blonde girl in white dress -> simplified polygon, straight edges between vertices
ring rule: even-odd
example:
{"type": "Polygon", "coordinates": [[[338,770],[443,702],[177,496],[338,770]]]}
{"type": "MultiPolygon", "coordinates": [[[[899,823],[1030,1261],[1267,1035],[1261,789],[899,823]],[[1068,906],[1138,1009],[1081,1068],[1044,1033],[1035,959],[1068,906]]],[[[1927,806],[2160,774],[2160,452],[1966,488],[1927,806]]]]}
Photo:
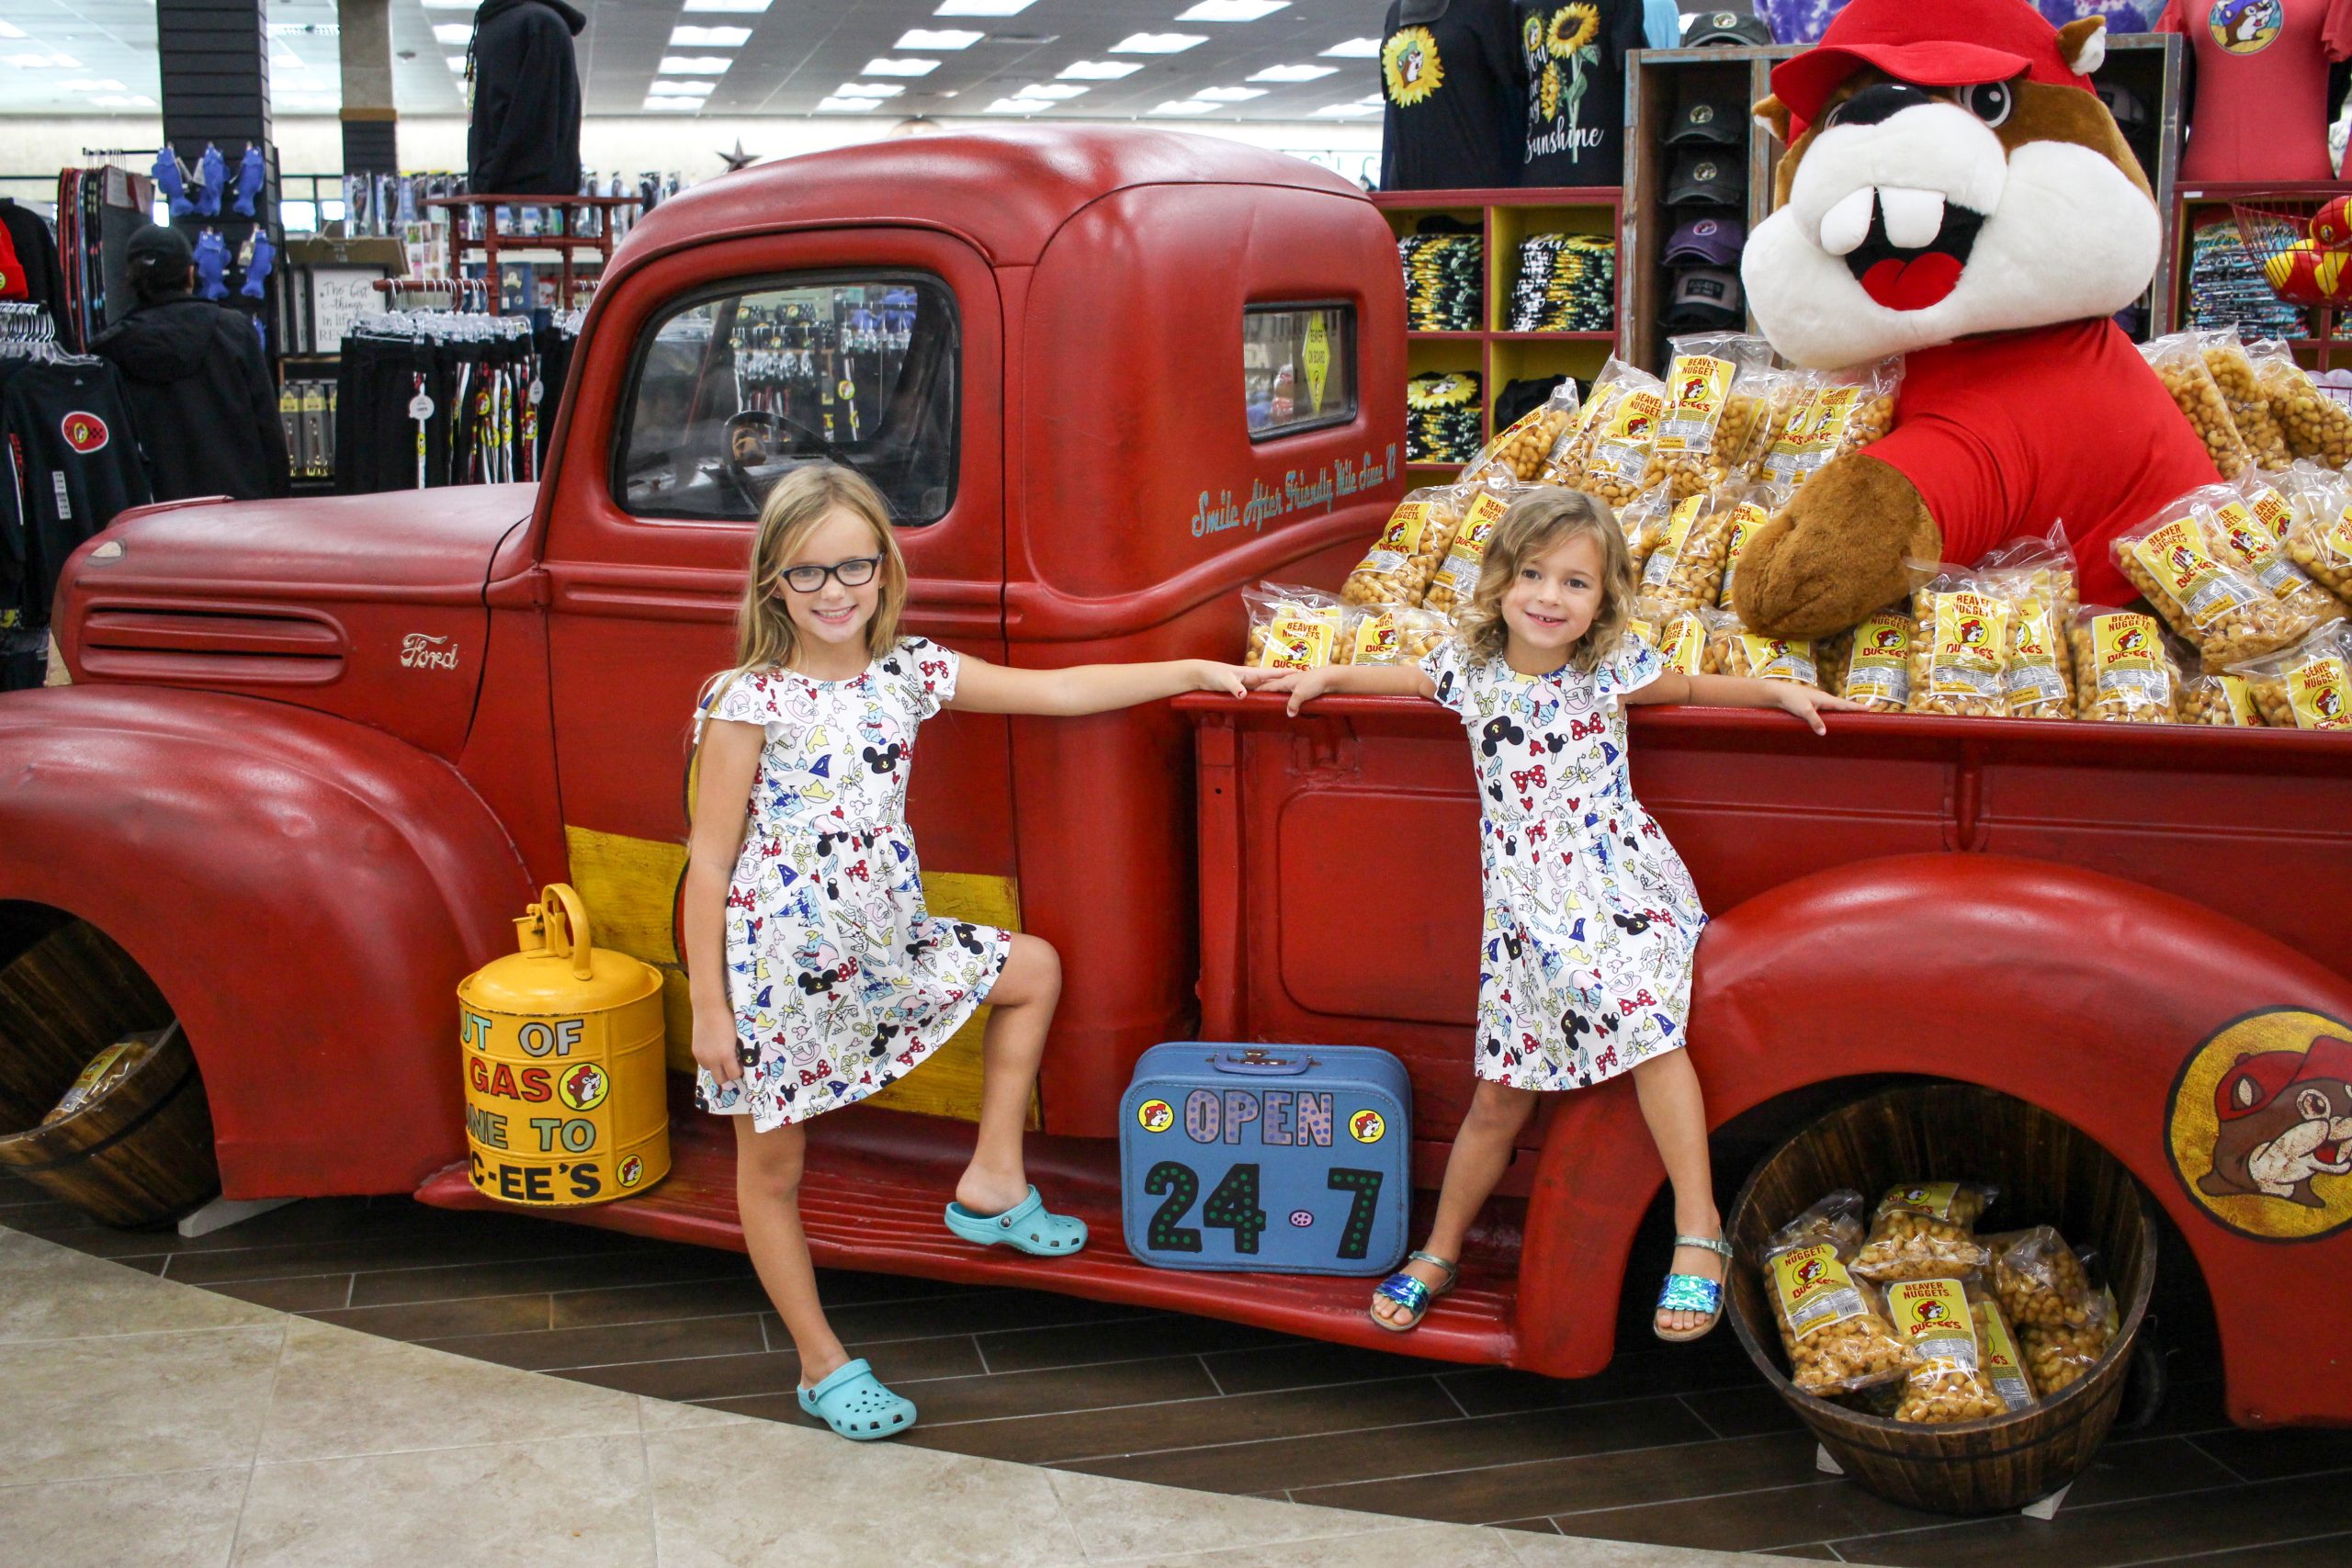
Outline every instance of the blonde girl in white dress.
{"type": "Polygon", "coordinates": [[[842,1436],[863,1440],[903,1434],[917,1413],[841,1346],[820,1305],[797,1202],[808,1118],[859,1100],[919,1066],[985,1003],[984,1081],[975,1151],[944,1213],[946,1228],[962,1238],[1049,1258],[1075,1254],[1087,1239],[1082,1221],[1049,1212],[1023,1172],[1023,1127],[1061,983],[1057,953],[1038,938],[930,915],[903,807],[919,726],[942,709],[1046,716],[1094,714],[1193,691],[1238,692],[1271,674],[1203,660],[1029,671],[1000,667],[899,633],[908,578],[882,497],[854,470],[820,463],[795,469],[777,482],[763,508],[739,615],[736,668],[712,680],[697,718],[700,750],[684,913],[698,1107],[736,1118],[739,1213],[750,1254],[801,1359],[800,1404],[842,1436]]]}
{"type": "Polygon", "coordinates": [[[1713,1201],[1702,1089],[1683,1047],[1693,959],[1706,918],[1686,868],[1630,789],[1624,705],[1664,702],[1782,708],[1823,732],[1819,712],[1854,706],[1805,684],[1671,672],[1627,627],[1634,587],[1626,544],[1607,505],[1581,492],[1549,487],[1521,498],[1495,525],[1477,586],[1454,636],[1418,665],[1331,667],[1286,679],[1291,712],[1329,693],[1410,694],[1436,700],[1460,716],[1469,733],[1479,793],[1485,904],[1474,1066],[1478,1080],[1449,1158],[1429,1241],[1376,1292],[1370,1313],[1384,1329],[1410,1330],[1454,1280],[1465,1233],[1501,1177],[1540,1093],[1586,1088],[1628,1071],[1673,1188],[1677,1252],[1655,1314],[1655,1332],[1670,1341],[1700,1337],[1720,1319],[1726,1246],[1713,1201]]]}

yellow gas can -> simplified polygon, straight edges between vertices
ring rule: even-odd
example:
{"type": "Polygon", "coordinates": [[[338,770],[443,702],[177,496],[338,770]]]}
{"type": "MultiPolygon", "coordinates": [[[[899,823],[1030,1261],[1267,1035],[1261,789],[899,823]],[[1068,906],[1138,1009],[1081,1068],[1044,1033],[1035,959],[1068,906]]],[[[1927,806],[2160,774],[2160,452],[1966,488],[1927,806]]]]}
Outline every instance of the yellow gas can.
{"type": "Polygon", "coordinates": [[[521,1204],[572,1207],[643,1193],[670,1168],[661,977],[653,968],[627,954],[594,947],[587,912],[571,886],[553,883],[515,923],[520,951],[487,964],[458,986],[471,1181],[485,1195],[521,1204]]]}

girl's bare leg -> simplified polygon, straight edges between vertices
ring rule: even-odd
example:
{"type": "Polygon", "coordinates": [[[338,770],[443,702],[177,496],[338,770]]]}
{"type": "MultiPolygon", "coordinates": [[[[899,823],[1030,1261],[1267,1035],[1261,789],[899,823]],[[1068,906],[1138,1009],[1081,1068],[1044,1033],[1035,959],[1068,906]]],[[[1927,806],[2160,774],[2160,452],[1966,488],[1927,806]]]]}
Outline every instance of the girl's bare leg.
{"type": "MultiPolygon", "coordinates": [[[[1510,1163],[1517,1136],[1536,1106],[1537,1091],[1510,1088],[1480,1079],[1450,1152],[1432,1228],[1422,1250],[1459,1263],[1468,1229],[1510,1163]]],[[[1402,1325],[1412,1315],[1401,1304],[1376,1293],[1371,1310],[1385,1321],[1402,1325]]],[[[1405,1264],[1403,1271],[1435,1288],[1445,1281],[1444,1271],[1415,1259],[1405,1264]]]]}
{"type": "MultiPolygon", "coordinates": [[[[1677,1049],[1638,1063],[1632,1070],[1641,1109],[1665,1167],[1673,1190],[1676,1234],[1719,1238],[1722,1222],[1713,1199],[1705,1114],[1701,1088],[1686,1051],[1677,1049]]],[[[1669,1269],[1722,1281],[1726,1260],[1706,1248],[1677,1247],[1669,1269]]],[[[1684,1331],[1700,1326],[1705,1316],[1687,1310],[1658,1312],[1656,1321],[1664,1330],[1684,1331]]]]}
{"type": "Polygon", "coordinates": [[[1024,1201],[1028,1189],[1023,1146],[1025,1124],[1046,1043],[1061,988],[1061,965],[1054,947],[1037,937],[1015,933],[1008,960],[988,998],[990,1011],[983,1036],[984,1071],[981,1110],[974,1154],[956,1190],[956,1201],[974,1214],[997,1215],[1024,1201]]]}
{"type": "Polygon", "coordinates": [[[797,1205],[797,1193],[804,1167],[805,1132],[799,1124],[786,1124],[761,1134],[747,1114],[733,1117],[738,1139],[737,1185],[739,1215],[754,1269],[799,1356],[801,1387],[814,1386],[851,1359],[824,1316],[797,1205]]]}

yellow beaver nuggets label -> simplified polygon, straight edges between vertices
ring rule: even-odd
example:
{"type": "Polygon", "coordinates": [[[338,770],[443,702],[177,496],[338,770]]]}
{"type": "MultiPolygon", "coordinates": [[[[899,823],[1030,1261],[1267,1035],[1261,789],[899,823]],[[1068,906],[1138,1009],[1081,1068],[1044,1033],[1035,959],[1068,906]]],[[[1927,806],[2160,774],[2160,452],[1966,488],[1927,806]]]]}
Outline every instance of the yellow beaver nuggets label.
{"type": "Polygon", "coordinates": [[[1763,507],[1753,502],[1742,502],[1736,509],[1727,535],[1725,564],[1718,603],[1725,606],[1732,604],[1733,586],[1741,556],[1747,547],[1770,519],[1770,514],[1763,507]]]}
{"type": "Polygon", "coordinates": [[[1330,619],[1308,614],[1280,615],[1269,624],[1262,668],[1302,671],[1318,668],[1330,663],[1336,628],[1330,619]]]}
{"type": "Polygon", "coordinates": [[[1886,1287],[1886,1300],[1897,1337],[1931,1363],[1943,1363],[1973,1372],[1979,1364],[1978,1346],[1973,1316],[1961,1281],[1950,1279],[1900,1280],[1886,1287]]]}
{"type": "Polygon", "coordinates": [[[1907,613],[1882,611],[1866,618],[1855,631],[1843,695],[1855,700],[1906,701],[1908,694],[1908,657],[1914,625],[1907,613]]]}
{"type": "Polygon", "coordinates": [[[2011,1412],[2028,1407],[2035,1401],[2015,1341],[1996,1301],[1985,1299],[1970,1303],[1981,1355],[1981,1369],[2011,1412]]]}
{"type": "Polygon", "coordinates": [[[2331,560],[2338,563],[2352,561],[2352,506],[2347,506],[2345,512],[2320,536],[2319,543],[2331,560]]]}
{"type": "Polygon", "coordinates": [[[1813,684],[1818,673],[1811,641],[1768,637],[1742,632],[1740,637],[1752,678],[1784,681],[1813,684]]]}
{"type": "Polygon", "coordinates": [[[1960,1184],[1951,1180],[1916,1184],[1889,1193],[1882,1204],[1882,1209],[1920,1213],[1942,1220],[1950,1219],[1960,1184]]]}
{"type": "Polygon", "coordinates": [[[2210,626],[2232,611],[2253,602],[2248,584],[2214,558],[2193,515],[2162,525],[2132,547],[2136,556],[2200,631],[2210,626]]]}
{"type": "Polygon", "coordinates": [[[1705,637],[1703,625],[1696,615],[1685,613],[1669,619],[1655,645],[1667,670],[1689,675],[1702,672],[1705,637]]]}
{"type": "Polygon", "coordinates": [[[1733,362],[1706,355],[1683,355],[1673,359],[1666,382],[1671,400],[1657,434],[1657,448],[1663,452],[1710,452],[1736,371],[1733,362]]]}
{"type": "Polygon", "coordinates": [[[2352,672],[2344,658],[2332,656],[2314,659],[2289,671],[2286,678],[2290,701],[2299,728],[2335,729],[2352,728],[2352,672]]]}
{"type": "Polygon", "coordinates": [[[2295,519],[2291,504],[2277,491],[2265,486],[2255,489],[2251,501],[2251,509],[2256,519],[2267,533],[2273,541],[2282,540],[2295,519]]]}
{"type": "Polygon", "coordinates": [[[2232,716],[2232,723],[2241,727],[2254,727],[2260,723],[2248,683],[2244,677],[2228,674],[2211,677],[2219,686],[2232,716]]]}
{"type": "Polygon", "coordinates": [[[1983,593],[1963,591],[1937,593],[1928,677],[1929,695],[1973,695],[1988,699],[2000,695],[2000,674],[2007,635],[2009,606],[2006,602],[1983,593]]]}
{"type": "Polygon", "coordinates": [[[1650,586],[1662,585],[1669,580],[1686,542],[1708,498],[1703,491],[1685,498],[1674,506],[1664,532],[1645,566],[1642,581],[1650,586]]]}
{"type": "Polygon", "coordinates": [[[1430,519],[1427,502],[1408,501],[1399,505],[1356,570],[1363,573],[1385,574],[1400,571],[1419,547],[1430,519]]]}
{"type": "Polygon", "coordinates": [[[1466,597],[1475,589],[1494,525],[1508,509],[1508,503],[1490,491],[1481,491],[1471,503],[1442,566],[1432,580],[1432,587],[1445,586],[1458,597],[1466,597]]]}
{"type": "Polygon", "coordinates": [[[2137,613],[2119,612],[2092,617],[2092,676],[2096,698],[2102,699],[2129,694],[2155,707],[2168,707],[2172,700],[2170,671],[2162,647],[2159,625],[2154,616],[2137,613]]]}
{"type": "Polygon", "coordinates": [[[1396,662],[1399,646],[1398,627],[1393,612],[1383,611],[1363,616],[1358,622],[1351,648],[1351,662],[1357,664],[1382,664],[1396,662]]]}
{"type": "Polygon", "coordinates": [[[1868,1308],[1833,1246],[1824,1243],[1792,1248],[1773,1256],[1769,1267],[1782,1314],[1793,1337],[1800,1338],[1817,1329],[1863,1314],[1868,1308]]]}

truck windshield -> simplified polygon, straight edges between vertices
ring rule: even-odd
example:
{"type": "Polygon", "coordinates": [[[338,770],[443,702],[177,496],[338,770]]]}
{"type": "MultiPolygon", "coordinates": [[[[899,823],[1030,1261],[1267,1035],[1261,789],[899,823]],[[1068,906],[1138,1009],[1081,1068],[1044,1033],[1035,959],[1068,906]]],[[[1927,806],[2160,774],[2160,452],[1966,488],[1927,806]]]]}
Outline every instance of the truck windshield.
{"type": "Polygon", "coordinates": [[[639,517],[752,521],[775,480],[803,462],[830,460],[856,468],[878,487],[903,525],[933,523],[950,510],[956,488],[959,345],[953,294],[936,277],[905,275],[853,281],[769,279],[698,295],[658,321],[639,351],[613,484],[627,512],[639,517]]]}

